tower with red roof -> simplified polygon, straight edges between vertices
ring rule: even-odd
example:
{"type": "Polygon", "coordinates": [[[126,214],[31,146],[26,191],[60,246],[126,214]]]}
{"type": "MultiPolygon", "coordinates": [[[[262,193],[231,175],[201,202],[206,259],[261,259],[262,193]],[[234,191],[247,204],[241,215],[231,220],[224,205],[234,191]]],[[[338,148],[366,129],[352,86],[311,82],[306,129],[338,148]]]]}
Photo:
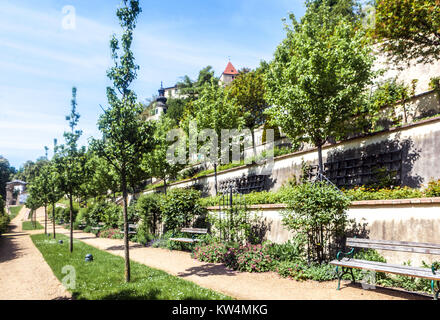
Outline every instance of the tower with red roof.
{"type": "Polygon", "coordinates": [[[237,71],[230,61],[229,61],[225,69],[220,78],[220,80],[223,85],[227,85],[232,82],[239,73],[237,71]]]}

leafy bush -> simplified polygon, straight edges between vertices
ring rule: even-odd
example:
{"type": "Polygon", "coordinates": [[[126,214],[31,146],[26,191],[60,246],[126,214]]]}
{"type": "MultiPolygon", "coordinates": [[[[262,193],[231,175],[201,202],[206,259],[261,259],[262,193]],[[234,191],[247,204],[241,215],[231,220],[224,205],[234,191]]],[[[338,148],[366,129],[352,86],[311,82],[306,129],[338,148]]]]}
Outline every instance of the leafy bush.
{"type": "Polygon", "coordinates": [[[334,257],[334,250],[338,247],[348,221],[346,211],[351,201],[338,190],[324,182],[317,182],[315,183],[304,183],[294,188],[290,198],[287,202],[288,209],[281,213],[283,217],[282,222],[288,229],[294,231],[298,240],[307,239],[307,254],[310,261],[326,261],[334,257]]]}
{"type": "Polygon", "coordinates": [[[0,213],[0,235],[8,231],[8,226],[10,221],[8,216],[6,214],[2,213],[0,213]]]}
{"type": "Polygon", "coordinates": [[[363,187],[356,187],[352,189],[347,190],[343,190],[346,195],[353,201],[370,200],[379,200],[400,199],[419,198],[425,196],[421,190],[407,187],[382,188],[380,189],[371,188],[361,186],[363,187]]]}
{"type": "Polygon", "coordinates": [[[115,204],[102,201],[95,204],[89,210],[83,211],[83,216],[87,226],[97,226],[100,222],[105,224],[106,227],[111,228],[117,228],[119,224],[120,218],[122,215],[122,208],[115,204]]]}
{"type": "Polygon", "coordinates": [[[140,223],[138,229],[138,233],[140,232],[144,234],[151,234],[156,235],[158,231],[157,228],[161,220],[161,204],[162,196],[158,194],[147,194],[141,196],[137,201],[135,207],[136,210],[141,222],[140,223]]]}
{"type": "Polygon", "coordinates": [[[270,256],[277,261],[298,261],[304,258],[305,253],[304,250],[304,243],[302,240],[294,239],[295,240],[290,240],[282,244],[273,243],[272,245],[268,247],[270,256]]]}
{"type": "Polygon", "coordinates": [[[249,272],[264,272],[272,270],[274,262],[270,255],[270,248],[271,244],[267,244],[261,245],[262,244],[254,245],[249,244],[235,248],[233,247],[229,248],[225,255],[224,262],[228,268],[235,270],[249,272]]]}
{"type": "Polygon", "coordinates": [[[431,180],[428,184],[427,188],[425,189],[425,193],[427,197],[440,197],[440,179],[436,180],[431,180]]]}
{"type": "Polygon", "coordinates": [[[324,281],[328,281],[332,280],[336,278],[334,267],[328,264],[314,264],[308,265],[301,262],[283,261],[277,264],[276,270],[279,275],[283,277],[290,278],[298,281],[307,280],[324,281]]]}
{"type": "Polygon", "coordinates": [[[161,207],[162,213],[162,218],[164,223],[165,231],[169,231],[171,230],[177,232],[183,227],[188,227],[194,221],[196,217],[206,217],[206,208],[200,205],[200,192],[192,189],[181,189],[177,188],[175,189],[171,189],[163,199],[161,207]]]}
{"type": "Polygon", "coordinates": [[[224,262],[225,255],[227,252],[227,246],[223,243],[215,243],[213,244],[207,244],[197,245],[192,252],[191,256],[197,260],[212,263],[219,263],[224,262]]]}

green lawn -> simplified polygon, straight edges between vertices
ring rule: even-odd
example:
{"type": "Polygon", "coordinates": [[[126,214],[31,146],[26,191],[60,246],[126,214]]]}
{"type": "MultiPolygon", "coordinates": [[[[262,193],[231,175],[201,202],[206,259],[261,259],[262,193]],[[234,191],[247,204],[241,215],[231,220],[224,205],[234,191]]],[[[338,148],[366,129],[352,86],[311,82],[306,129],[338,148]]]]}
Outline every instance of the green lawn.
{"type": "Polygon", "coordinates": [[[22,209],[23,205],[19,205],[21,206],[16,206],[8,208],[10,209],[10,218],[11,220],[15,218],[18,214],[21,209],[22,209]]]}
{"type": "Polygon", "coordinates": [[[22,230],[35,230],[44,229],[44,227],[37,221],[35,222],[36,226],[35,229],[32,221],[24,221],[22,224],[22,230]]]}
{"type": "Polygon", "coordinates": [[[193,283],[165,273],[165,272],[131,261],[131,282],[127,284],[124,281],[124,259],[90,246],[78,240],[74,240],[74,250],[72,254],[69,253],[69,238],[63,235],[57,235],[56,241],[43,234],[31,235],[33,241],[57,277],[61,281],[67,275],[62,273],[63,266],[70,265],[75,268],[76,276],[76,289],[69,289],[75,299],[85,299],[89,300],[106,299],[177,300],[223,300],[231,298],[219,293],[201,287],[193,283]],[[91,253],[95,260],[91,262],[85,262],[85,255],[91,253]],[[57,243],[61,239],[63,244],[57,243]]]}

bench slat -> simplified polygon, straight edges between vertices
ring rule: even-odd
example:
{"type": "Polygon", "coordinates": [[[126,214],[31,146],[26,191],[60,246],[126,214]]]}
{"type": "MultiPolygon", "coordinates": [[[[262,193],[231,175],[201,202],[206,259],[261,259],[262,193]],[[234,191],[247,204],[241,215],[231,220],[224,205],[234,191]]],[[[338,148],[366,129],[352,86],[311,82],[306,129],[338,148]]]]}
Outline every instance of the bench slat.
{"type": "Polygon", "coordinates": [[[199,241],[200,241],[199,239],[183,238],[170,238],[169,240],[181,242],[192,243],[199,241]]]}
{"type": "Polygon", "coordinates": [[[427,254],[431,254],[440,255],[440,244],[428,243],[407,242],[403,241],[381,240],[364,239],[352,238],[347,238],[346,243],[347,246],[352,247],[374,249],[382,250],[397,251],[418,253],[427,254]]]}
{"type": "Polygon", "coordinates": [[[182,227],[181,232],[192,233],[203,234],[207,233],[208,230],[207,229],[199,228],[183,228],[182,227]]]}
{"type": "Polygon", "coordinates": [[[383,272],[397,274],[399,275],[416,277],[440,281],[440,273],[434,275],[431,270],[432,269],[407,266],[397,265],[379,262],[361,260],[344,258],[340,261],[336,260],[331,261],[330,264],[343,267],[347,267],[360,269],[364,269],[379,272],[383,272]]]}

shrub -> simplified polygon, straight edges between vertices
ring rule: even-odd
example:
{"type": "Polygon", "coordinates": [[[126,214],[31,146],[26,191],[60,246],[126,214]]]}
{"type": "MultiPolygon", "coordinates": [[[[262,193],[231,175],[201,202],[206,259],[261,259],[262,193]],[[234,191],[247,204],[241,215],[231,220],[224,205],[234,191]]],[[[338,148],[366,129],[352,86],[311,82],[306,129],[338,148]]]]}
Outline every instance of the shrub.
{"type": "Polygon", "coordinates": [[[277,264],[276,271],[280,276],[290,278],[299,281],[305,280],[324,281],[328,281],[332,280],[336,278],[336,274],[333,266],[325,263],[321,264],[312,264],[308,265],[302,262],[283,261],[277,264]]]}
{"type": "Polygon", "coordinates": [[[338,190],[324,182],[317,182],[315,183],[304,183],[294,188],[290,198],[287,202],[288,209],[281,213],[283,217],[282,222],[288,229],[295,232],[295,236],[298,240],[307,239],[307,254],[310,261],[315,261],[319,262],[326,261],[334,257],[334,252],[339,245],[348,221],[346,211],[351,201],[338,190]]]}
{"type": "Polygon", "coordinates": [[[9,223],[10,222],[9,218],[6,214],[2,213],[0,213],[0,236],[3,233],[7,232],[9,223]]]}
{"type": "Polygon", "coordinates": [[[436,180],[431,180],[428,184],[427,188],[425,189],[425,193],[427,197],[440,197],[440,179],[436,180]]]}
{"type": "Polygon", "coordinates": [[[105,224],[105,227],[114,228],[118,227],[119,223],[120,216],[122,216],[122,208],[115,204],[102,201],[95,204],[88,210],[84,214],[85,219],[88,226],[95,226],[101,222],[105,224]]]}
{"type": "Polygon", "coordinates": [[[136,211],[140,218],[141,222],[138,228],[138,232],[142,232],[144,234],[151,234],[156,235],[158,231],[157,228],[161,220],[161,202],[162,196],[158,194],[147,194],[141,196],[137,201],[135,207],[136,211]]]}
{"type": "Polygon", "coordinates": [[[214,244],[209,244],[197,245],[192,252],[191,256],[196,259],[200,261],[212,263],[219,263],[224,262],[225,255],[227,252],[227,246],[223,243],[212,243],[214,244]]]}
{"type": "Polygon", "coordinates": [[[303,241],[298,241],[298,239],[294,239],[293,241],[290,240],[282,244],[273,243],[272,245],[268,247],[270,256],[277,261],[297,261],[303,259],[305,254],[303,241]]]}
{"type": "Polygon", "coordinates": [[[237,248],[232,247],[228,249],[225,255],[224,261],[227,267],[235,270],[249,272],[263,272],[270,271],[273,266],[273,260],[270,255],[270,248],[271,244],[266,244],[262,245],[260,244],[256,245],[246,244],[248,245],[240,246],[237,248]]]}
{"type": "Polygon", "coordinates": [[[183,227],[190,226],[197,216],[202,217],[206,217],[206,209],[200,205],[200,192],[192,189],[171,189],[161,202],[162,218],[164,223],[165,231],[172,231],[177,232],[183,227]]]}

